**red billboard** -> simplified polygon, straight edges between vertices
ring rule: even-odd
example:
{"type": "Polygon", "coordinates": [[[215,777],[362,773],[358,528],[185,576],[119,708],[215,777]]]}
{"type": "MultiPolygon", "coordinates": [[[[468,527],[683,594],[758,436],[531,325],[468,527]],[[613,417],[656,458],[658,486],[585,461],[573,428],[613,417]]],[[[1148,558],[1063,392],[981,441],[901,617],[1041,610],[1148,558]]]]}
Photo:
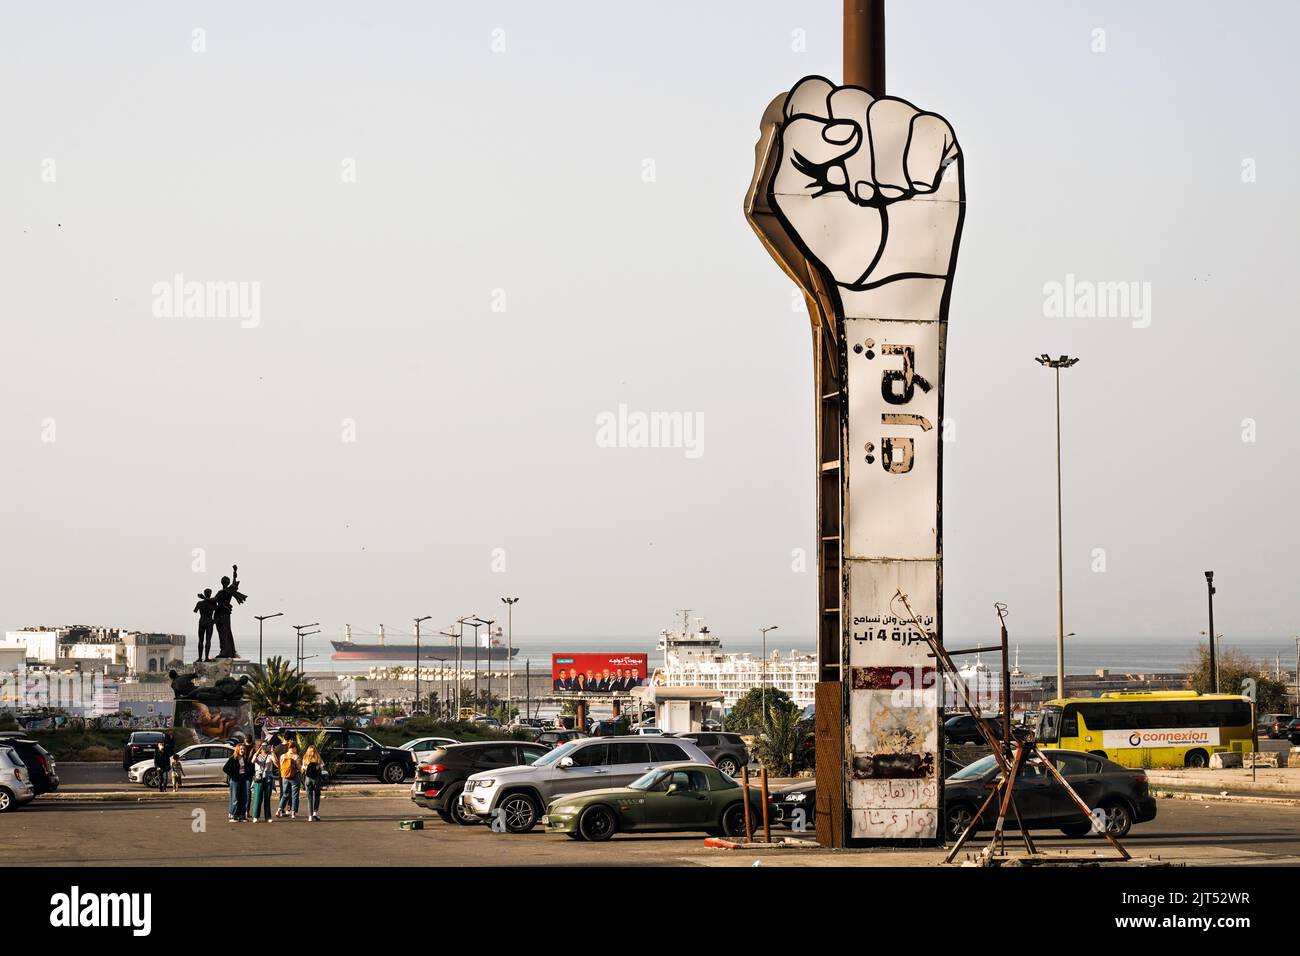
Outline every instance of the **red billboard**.
{"type": "Polygon", "coordinates": [[[628,694],[634,687],[643,686],[648,678],[648,655],[643,653],[557,653],[552,655],[552,685],[555,693],[582,695],[609,695],[628,694]]]}

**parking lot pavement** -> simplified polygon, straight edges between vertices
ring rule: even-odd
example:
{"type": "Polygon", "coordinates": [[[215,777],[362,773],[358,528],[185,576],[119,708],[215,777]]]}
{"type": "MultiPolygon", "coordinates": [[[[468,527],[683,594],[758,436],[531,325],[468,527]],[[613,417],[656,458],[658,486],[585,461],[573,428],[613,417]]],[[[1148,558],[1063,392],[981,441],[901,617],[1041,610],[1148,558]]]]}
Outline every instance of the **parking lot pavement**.
{"type": "MultiPolygon", "coordinates": [[[[7,860],[19,865],[110,866],[201,866],[246,865],[294,866],[531,865],[752,865],[758,857],[763,865],[933,865],[944,857],[940,850],[714,850],[703,846],[703,834],[619,836],[604,844],[587,844],[538,831],[520,836],[446,824],[415,809],[406,794],[355,796],[326,793],[319,824],[301,818],[254,824],[228,824],[224,797],[219,790],[193,791],[193,799],[104,802],[71,800],[38,801],[3,818],[7,860]],[[425,830],[399,830],[399,819],[424,818],[425,830]]],[[[1249,864],[1300,865],[1300,832],[1293,807],[1161,799],[1158,819],[1135,828],[1125,844],[1133,855],[1196,864],[1249,864]]],[[[1042,834],[1037,840],[1044,849],[1085,852],[1105,846],[1099,838],[1076,840],[1042,834]]],[[[976,837],[974,851],[985,843],[976,837]]]]}

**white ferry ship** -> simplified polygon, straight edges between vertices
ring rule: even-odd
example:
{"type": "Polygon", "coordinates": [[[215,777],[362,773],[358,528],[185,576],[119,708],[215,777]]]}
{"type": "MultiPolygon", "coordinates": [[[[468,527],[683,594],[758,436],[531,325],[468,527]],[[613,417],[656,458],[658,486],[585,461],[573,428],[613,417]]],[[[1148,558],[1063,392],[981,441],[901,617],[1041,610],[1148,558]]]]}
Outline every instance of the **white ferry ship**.
{"type": "Polygon", "coordinates": [[[816,658],[812,655],[790,651],[786,656],[775,650],[765,659],[751,654],[724,653],[720,641],[698,617],[692,620],[688,609],[679,611],[680,619],[674,627],[663,631],[656,649],[663,654],[662,662],[655,672],[654,681],[660,685],[710,688],[724,693],[723,707],[728,709],[749,691],[764,685],[784,691],[800,708],[813,704],[817,677],[816,658]]]}
{"type": "MultiPolygon", "coordinates": [[[[991,668],[980,661],[980,655],[976,655],[975,661],[959,669],[958,676],[965,682],[968,694],[979,706],[982,712],[991,715],[1001,712],[1002,686],[1000,668],[991,668]]],[[[1040,688],[1040,681],[1022,672],[1019,667],[1017,647],[1014,661],[1009,674],[1013,713],[1023,710],[1035,697],[1040,688]]],[[[945,686],[945,706],[952,708],[962,707],[962,696],[951,686],[945,686]]]]}

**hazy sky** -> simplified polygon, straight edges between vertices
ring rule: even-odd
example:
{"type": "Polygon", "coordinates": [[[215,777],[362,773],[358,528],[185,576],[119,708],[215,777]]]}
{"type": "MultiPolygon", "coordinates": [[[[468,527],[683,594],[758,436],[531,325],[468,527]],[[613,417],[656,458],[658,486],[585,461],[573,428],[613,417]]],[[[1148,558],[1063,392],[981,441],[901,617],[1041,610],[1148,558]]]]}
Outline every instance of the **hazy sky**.
{"type": "MultiPolygon", "coordinates": [[[[783,637],[814,633],[813,427],[808,319],[741,215],[761,111],[806,73],[840,77],[840,2],[556,3],[79,4],[0,7],[0,319],[1,323],[0,628],[77,622],[193,632],[193,595],[238,562],[250,602],[236,614],[236,633],[257,633],[252,614],[287,611],[287,621],[397,631],[417,615],[499,614],[501,595],[518,595],[516,634],[654,635],[687,605],[728,635],[779,623],[783,637]],[[596,417],[620,408],[702,416],[699,451],[599,447],[596,417]],[[257,321],[162,314],[154,286],[184,280],[257,284],[257,321]]],[[[1191,636],[1205,627],[1204,568],[1217,570],[1216,624],[1230,636],[1296,633],[1297,474],[1296,323],[1298,8],[1287,3],[893,2],[888,5],[888,90],[949,118],[963,147],[968,208],[950,316],[944,485],[946,631],[950,638],[992,633],[994,600],[1008,602],[1018,637],[1054,630],[1053,382],[1031,357],[1045,350],[1083,357],[1064,377],[1066,629],[1084,636],[1191,636]],[[1149,326],[1141,318],[1047,318],[1044,286],[1075,281],[1149,284],[1149,326]]]]}

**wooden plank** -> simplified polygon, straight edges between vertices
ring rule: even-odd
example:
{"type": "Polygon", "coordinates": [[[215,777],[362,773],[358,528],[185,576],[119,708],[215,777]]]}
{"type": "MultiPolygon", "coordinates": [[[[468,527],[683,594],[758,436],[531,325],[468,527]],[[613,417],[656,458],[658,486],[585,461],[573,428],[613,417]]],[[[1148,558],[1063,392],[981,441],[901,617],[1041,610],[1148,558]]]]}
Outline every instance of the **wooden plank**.
{"type": "Polygon", "coordinates": [[[815,825],[817,841],[823,847],[843,848],[845,839],[843,778],[843,748],[844,732],[842,687],[840,681],[822,681],[815,685],[816,792],[815,799],[815,825]]]}

